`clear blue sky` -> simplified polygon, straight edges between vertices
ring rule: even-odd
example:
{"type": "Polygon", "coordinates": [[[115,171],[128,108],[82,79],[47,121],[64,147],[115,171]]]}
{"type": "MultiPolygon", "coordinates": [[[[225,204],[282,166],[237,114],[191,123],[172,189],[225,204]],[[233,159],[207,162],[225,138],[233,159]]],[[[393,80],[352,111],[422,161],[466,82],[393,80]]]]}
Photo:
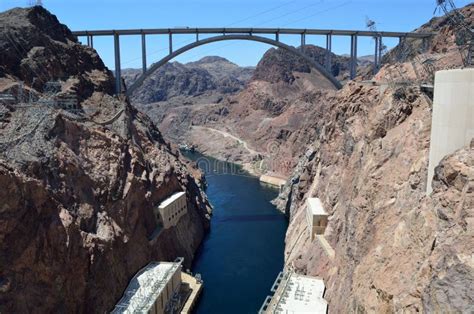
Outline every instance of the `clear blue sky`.
{"type": "MultiPolygon", "coordinates": [[[[365,29],[366,16],[376,21],[379,30],[392,31],[411,31],[432,18],[436,0],[172,0],[168,1],[158,0],[43,0],[44,6],[54,14],[72,30],[139,28],[170,28],[178,26],[201,27],[282,27],[336,29],[365,29]]],[[[175,61],[184,62],[194,61],[208,55],[219,55],[241,65],[256,65],[263,54],[270,46],[264,44],[245,41],[246,42],[220,42],[199,47],[178,57],[175,61]]],[[[141,66],[140,37],[121,38],[122,60],[122,68],[141,66]]],[[[147,45],[149,63],[158,60],[168,52],[168,38],[163,36],[148,36],[147,45]]],[[[113,38],[94,38],[94,45],[107,65],[113,69],[113,38]]],[[[349,53],[349,38],[337,38],[333,40],[333,52],[340,54],[349,53]]],[[[359,40],[358,55],[373,54],[374,43],[368,38],[359,40]]],[[[0,11],[19,6],[27,6],[30,0],[0,0],[0,11]]],[[[182,35],[174,37],[174,49],[178,48],[186,43],[194,40],[194,36],[182,35]]],[[[324,38],[320,36],[307,36],[307,44],[324,45],[324,38]]],[[[289,44],[297,46],[300,40],[298,36],[281,36],[281,40],[289,44]]],[[[456,0],[457,7],[461,7],[472,1],[456,0]]],[[[390,47],[396,44],[395,39],[384,42],[390,47]]]]}

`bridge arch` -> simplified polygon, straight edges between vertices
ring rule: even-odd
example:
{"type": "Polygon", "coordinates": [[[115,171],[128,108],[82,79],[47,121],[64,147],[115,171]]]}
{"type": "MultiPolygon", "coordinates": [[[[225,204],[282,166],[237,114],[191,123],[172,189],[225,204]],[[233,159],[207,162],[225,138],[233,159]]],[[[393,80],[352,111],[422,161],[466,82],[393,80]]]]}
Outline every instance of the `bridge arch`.
{"type": "Polygon", "coordinates": [[[315,69],[333,84],[335,88],[340,89],[342,86],[338,80],[321,65],[309,57],[299,50],[293,47],[276,40],[260,36],[240,34],[230,34],[228,35],[222,35],[211,37],[193,42],[178,49],[155,63],[144,73],[128,88],[126,93],[130,96],[135,90],[143,84],[144,80],[159,68],[174,58],[194,48],[215,42],[229,40],[241,40],[254,41],[264,43],[284,49],[300,57],[306,61],[315,69]]]}

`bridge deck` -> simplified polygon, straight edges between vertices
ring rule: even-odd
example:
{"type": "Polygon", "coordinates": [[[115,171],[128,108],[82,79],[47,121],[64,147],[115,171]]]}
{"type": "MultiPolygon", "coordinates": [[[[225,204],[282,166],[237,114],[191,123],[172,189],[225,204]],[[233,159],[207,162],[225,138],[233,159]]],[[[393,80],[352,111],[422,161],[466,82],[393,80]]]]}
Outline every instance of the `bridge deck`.
{"type": "Polygon", "coordinates": [[[270,28],[163,28],[161,29],[130,29],[108,30],[93,30],[73,31],[74,36],[109,36],[117,34],[120,35],[165,34],[223,34],[221,33],[230,34],[295,34],[318,35],[325,35],[348,36],[354,35],[372,37],[377,36],[388,37],[427,38],[435,35],[432,33],[395,32],[390,32],[382,31],[378,32],[362,30],[335,30],[313,29],[270,28]]]}

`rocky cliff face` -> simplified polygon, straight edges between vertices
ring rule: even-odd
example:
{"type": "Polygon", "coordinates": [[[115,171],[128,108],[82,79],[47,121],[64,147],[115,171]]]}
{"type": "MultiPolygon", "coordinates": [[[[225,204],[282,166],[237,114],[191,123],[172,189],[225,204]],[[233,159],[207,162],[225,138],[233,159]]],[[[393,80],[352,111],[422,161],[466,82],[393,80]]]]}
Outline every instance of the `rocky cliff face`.
{"type": "Polygon", "coordinates": [[[210,207],[205,196],[199,188],[199,172],[181,160],[178,153],[165,142],[160,133],[146,116],[138,112],[124,99],[112,97],[113,77],[93,50],[82,46],[75,40],[67,28],[59,23],[56,18],[40,7],[28,9],[16,9],[0,14],[0,24],[5,26],[0,32],[0,92],[12,94],[17,100],[12,103],[0,103],[0,231],[0,312],[24,313],[29,312],[105,312],[111,310],[124,291],[130,278],[142,267],[152,260],[171,260],[182,255],[189,266],[209,224],[210,207]],[[154,241],[149,241],[158,224],[152,210],[163,200],[176,191],[187,191],[188,211],[174,228],[163,230],[154,241]],[[71,108],[71,96],[77,100],[71,108]]]}
{"type": "MultiPolygon", "coordinates": [[[[276,83],[282,81],[288,83],[296,81],[295,72],[306,73],[311,73],[311,66],[304,60],[293,54],[281,49],[270,48],[263,56],[256,69],[253,79],[256,80],[266,81],[270,83],[276,83]]],[[[341,56],[331,53],[331,74],[339,80],[343,81],[348,79],[349,75],[350,58],[347,56],[341,56]]],[[[324,66],[326,58],[326,50],[322,47],[311,45],[306,45],[304,53],[312,58],[318,63],[324,66]]],[[[358,65],[366,66],[371,63],[365,60],[360,60],[358,65]]]]}
{"type": "MultiPolygon", "coordinates": [[[[323,277],[327,287],[326,298],[329,302],[330,312],[392,312],[469,313],[473,311],[474,262],[472,253],[474,249],[474,142],[444,158],[436,169],[431,196],[425,194],[426,188],[431,116],[431,100],[415,87],[403,87],[392,81],[387,85],[381,83],[397,76],[386,73],[397,73],[405,77],[416,78],[412,60],[432,59],[436,69],[459,67],[462,61],[455,57],[456,47],[450,46],[443,52],[438,50],[438,44],[449,42],[454,37],[453,30],[440,19],[432,20],[431,25],[440,25],[439,33],[447,37],[444,41],[437,36],[426,53],[419,51],[405,62],[388,62],[374,79],[382,86],[371,86],[360,82],[350,82],[343,89],[319,104],[319,115],[308,128],[315,131],[314,141],[300,160],[288,184],[276,202],[280,209],[288,213],[291,222],[286,237],[285,264],[298,272],[323,277]],[[324,236],[336,254],[332,258],[319,239],[310,240],[305,217],[307,197],[319,197],[330,216],[329,223],[324,236]]],[[[467,17],[473,8],[472,4],[462,10],[467,17]]]]}
{"type": "MultiPolygon", "coordinates": [[[[178,62],[168,63],[159,69],[148,78],[145,81],[141,87],[136,90],[132,96],[132,102],[139,104],[147,104],[165,101],[169,101],[180,95],[180,99],[189,98],[192,103],[193,98],[200,96],[204,98],[222,97],[227,94],[238,92],[243,88],[253,73],[253,68],[240,67],[223,58],[217,57],[206,57],[198,61],[184,64],[178,62]]],[[[126,85],[130,86],[143,72],[137,69],[127,69],[122,72],[126,85]]]]}
{"type": "Polygon", "coordinates": [[[425,196],[430,127],[430,105],[421,94],[415,92],[402,101],[397,101],[392,91],[380,93],[378,89],[364,87],[354,83],[349,85],[322,111],[328,113],[315,127],[320,135],[302,159],[278,203],[280,208],[290,215],[290,225],[287,233],[285,256],[287,266],[299,272],[324,277],[328,290],[326,294],[330,304],[330,311],[393,312],[410,311],[437,312],[472,311],[472,294],[473,274],[472,253],[474,249],[473,232],[473,205],[474,147],[467,147],[446,158],[437,169],[434,184],[435,190],[431,196],[425,196]],[[335,252],[335,259],[329,258],[318,239],[310,240],[305,217],[307,197],[319,197],[331,218],[325,236],[335,252]]]}

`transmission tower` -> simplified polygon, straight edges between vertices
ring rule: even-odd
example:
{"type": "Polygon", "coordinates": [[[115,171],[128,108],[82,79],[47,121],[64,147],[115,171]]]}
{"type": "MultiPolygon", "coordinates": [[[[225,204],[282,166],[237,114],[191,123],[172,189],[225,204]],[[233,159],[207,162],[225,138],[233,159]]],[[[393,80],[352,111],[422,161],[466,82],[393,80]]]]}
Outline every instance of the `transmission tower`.
{"type": "MultiPolygon", "coordinates": [[[[375,53],[375,57],[374,74],[379,70],[379,66],[381,63],[382,56],[386,54],[387,52],[387,46],[383,44],[382,37],[378,36],[372,36],[375,41],[376,50],[375,53]]],[[[366,17],[366,27],[372,32],[377,33],[377,31],[376,22],[366,17]]]]}
{"type": "Polygon", "coordinates": [[[453,27],[455,31],[456,43],[458,47],[465,66],[470,66],[474,65],[473,63],[474,53],[474,34],[473,30],[468,22],[467,22],[465,17],[455,5],[453,0],[436,0],[437,6],[434,13],[442,11],[448,19],[449,22],[453,27]]]}
{"type": "Polygon", "coordinates": [[[43,6],[43,1],[41,0],[29,0],[28,3],[28,4],[30,7],[39,6],[43,6]]]}

